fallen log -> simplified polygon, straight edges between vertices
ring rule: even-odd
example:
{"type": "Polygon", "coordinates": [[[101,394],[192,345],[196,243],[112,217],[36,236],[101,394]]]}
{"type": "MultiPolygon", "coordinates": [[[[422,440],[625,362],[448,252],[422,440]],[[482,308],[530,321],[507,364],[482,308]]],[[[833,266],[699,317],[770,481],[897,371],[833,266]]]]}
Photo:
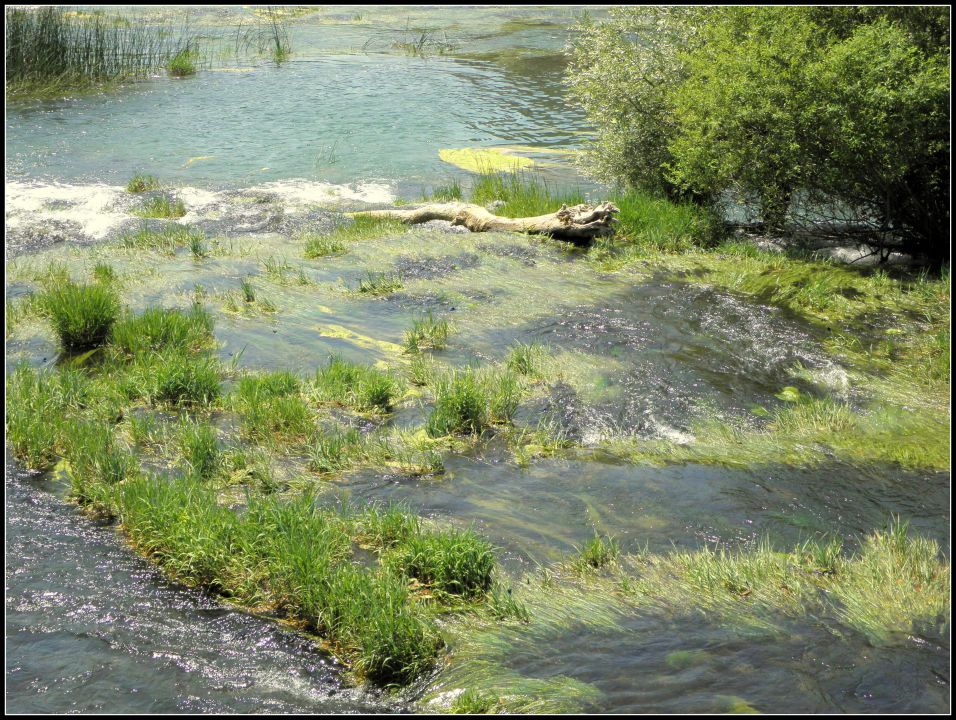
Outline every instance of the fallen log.
{"type": "Polygon", "coordinates": [[[366,211],[349,213],[353,216],[367,216],[397,219],[408,224],[417,224],[436,219],[450,221],[454,225],[463,226],[473,232],[506,231],[549,235],[555,238],[579,242],[587,241],[600,236],[612,234],[617,221],[613,214],[620,211],[613,203],[607,202],[594,206],[582,204],[571,207],[564,205],[556,212],[535,217],[509,218],[495,215],[480,205],[457,202],[427,204],[416,208],[366,211]]]}

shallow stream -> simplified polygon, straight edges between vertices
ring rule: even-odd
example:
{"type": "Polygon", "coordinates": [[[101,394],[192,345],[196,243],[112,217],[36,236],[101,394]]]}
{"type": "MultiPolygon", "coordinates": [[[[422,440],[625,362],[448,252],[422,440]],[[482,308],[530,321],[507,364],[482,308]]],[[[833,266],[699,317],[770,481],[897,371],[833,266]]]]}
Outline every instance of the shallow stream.
{"type": "MultiPolygon", "coordinates": [[[[345,254],[304,261],[298,231],[322,231],[347,221],[342,211],[380,206],[469,175],[438,159],[442,147],[522,148],[553,181],[592,189],[560,152],[576,148],[588,127],[563,98],[561,54],[575,10],[530,8],[426,10],[335,8],[297,16],[291,27],[294,56],[282,66],[215,67],[187,80],[156,78],[113,93],[7,106],[7,140],[7,301],[15,301],[38,289],[37,278],[50,261],[63,262],[75,278],[86,277],[97,261],[113,264],[129,307],[185,307],[197,296],[214,312],[219,356],[244,368],[314,372],[332,355],[404,369],[403,334],[427,309],[453,323],[449,347],[432,355],[444,365],[500,362],[514,342],[545,344],[558,370],[518,408],[517,427],[550,422],[583,451],[518,463],[498,437],[444,456],[445,473],[417,478],[368,468],[316,483],[329,499],[398,500],[439,523],[475,527],[500,548],[504,569],[513,577],[564,558],[597,534],[616,536],[625,552],[687,550],[718,544],[751,548],[764,537],[783,550],[823,532],[843,538],[848,549],[895,514],[911,520],[910,531],[935,539],[949,552],[949,474],[828,461],[801,468],[772,463],[743,468],[687,463],[638,465],[600,447],[609,436],[689,444],[702,417],[759,429],[791,385],[808,395],[864,404],[868,395],[822,347],[819,331],[787,313],[682,277],[647,270],[601,274],[576,249],[517,235],[460,233],[441,223],[354,243],[345,254]],[[213,241],[210,258],[120,247],[121,234],[144,223],[132,213],[141,200],[121,187],[136,172],[148,172],[171,184],[188,211],[178,222],[202,228],[213,241]],[[420,57],[395,52],[392,43],[418,26],[444,28],[449,50],[420,57]],[[276,312],[228,312],[225,299],[246,277],[276,312]],[[353,291],[368,272],[398,273],[404,287],[379,299],[353,291]]],[[[55,476],[27,474],[7,458],[7,709],[14,712],[371,712],[407,710],[426,687],[393,698],[346,686],[334,661],[316,642],[282,626],[173,584],[126,546],[116,529],[90,521],[67,503],[55,476]]],[[[603,626],[574,616],[543,634],[502,629],[498,675],[511,673],[569,700],[562,708],[604,712],[911,712],[948,710],[949,639],[913,637],[880,649],[827,619],[792,623],[787,634],[744,634],[701,617],[675,617],[614,607],[603,626]]],[[[58,353],[49,327],[28,319],[8,335],[6,364],[52,365],[58,353]]],[[[427,402],[412,397],[387,422],[403,428],[421,426],[427,402]]],[[[228,25],[230,10],[199,13],[210,29],[228,25]]]]}

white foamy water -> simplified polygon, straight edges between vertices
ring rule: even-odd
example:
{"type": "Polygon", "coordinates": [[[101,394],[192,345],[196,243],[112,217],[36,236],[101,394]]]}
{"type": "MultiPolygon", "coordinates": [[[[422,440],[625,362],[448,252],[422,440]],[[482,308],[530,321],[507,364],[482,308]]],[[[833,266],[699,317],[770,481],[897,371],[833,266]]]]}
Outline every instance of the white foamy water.
{"type": "MultiPolygon", "coordinates": [[[[124,187],[101,184],[72,184],[38,181],[10,181],[5,186],[5,225],[7,230],[50,235],[50,227],[58,228],[58,240],[77,241],[101,240],[125,223],[137,217],[134,212],[142,203],[142,196],[128,193],[124,187]]],[[[190,224],[222,215],[223,211],[253,216],[263,211],[242,201],[247,197],[269,195],[273,203],[292,213],[302,212],[311,207],[334,209],[357,205],[391,203],[395,197],[388,184],[374,182],[340,184],[303,180],[289,180],[272,182],[237,190],[211,190],[189,186],[165,189],[164,193],[183,201],[187,214],[175,221],[181,224],[190,224]]]]}
{"type": "Polygon", "coordinates": [[[306,180],[286,180],[266,183],[249,188],[249,192],[265,192],[279,195],[283,200],[302,205],[337,205],[343,202],[360,202],[372,204],[393,202],[395,196],[388,184],[371,182],[342,185],[306,180]]]}
{"type": "Polygon", "coordinates": [[[75,224],[83,234],[94,239],[101,239],[112,229],[130,217],[129,212],[117,206],[126,193],[122,187],[102,184],[80,185],[34,182],[12,182],[5,183],[5,225],[8,230],[39,224],[46,220],[75,224]]]}

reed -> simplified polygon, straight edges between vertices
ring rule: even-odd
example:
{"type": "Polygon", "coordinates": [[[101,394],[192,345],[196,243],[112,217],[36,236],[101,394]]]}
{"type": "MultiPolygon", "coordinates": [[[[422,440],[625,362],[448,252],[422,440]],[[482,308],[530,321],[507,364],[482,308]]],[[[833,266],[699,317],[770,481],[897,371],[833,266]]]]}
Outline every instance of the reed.
{"type": "Polygon", "coordinates": [[[55,94],[71,90],[82,90],[112,82],[147,76],[165,68],[182,52],[195,47],[196,41],[187,27],[176,29],[137,22],[123,22],[122,18],[95,12],[72,11],[63,5],[37,8],[6,8],[5,13],[5,43],[6,51],[5,74],[7,95],[11,97],[55,94]]]}

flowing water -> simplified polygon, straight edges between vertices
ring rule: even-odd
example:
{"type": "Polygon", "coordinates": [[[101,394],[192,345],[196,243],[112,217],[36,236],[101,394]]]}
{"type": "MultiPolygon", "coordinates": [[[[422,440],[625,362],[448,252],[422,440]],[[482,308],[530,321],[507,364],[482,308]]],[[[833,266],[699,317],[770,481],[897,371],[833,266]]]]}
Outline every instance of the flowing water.
{"type": "MultiPolygon", "coordinates": [[[[375,9],[338,7],[296,16],[290,28],[295,55],[285,64],[216,65],[185,81],[158,77],[109,93],[7,107],[7,254],[17,258],[5,281],[8,302],[35,290],[35,274],[52,258],[80,277],[97,261],[108,260],[124,280],[124,300],[137,310],[149,305],[186,306],[199,290],[214,307],[247,276],[279,309],[275,314],[217,313],[216,335],[221,358],[247,368],[312,372],[334,352],[353,360],[403,366],[402,334],[424,310],[434,310],[454,323],[450,346],[435,357],[451,365],[502,360],[514,341],[544,343],[560,364],[559,377],[519,408],[515,424],[530,427],[545,418],[586,448],[616,434],[677,443],[692,442],[698,416],[759,428],[786,385],[811,395],[864,403],[867,395],[821,347],[817,332],[789,314],[683,278],[646,273],[599,274],[574,249],[504,234],[469,235],[440,223],[353,245],[348,254],[304,262],[292,235],[341,223],[343,209],[379,206],[469,174],[439,160],[441,148],[501,148],[533,158],[552,180],[587,187],[560,152],[577,147],[589,128],[562,97],[563,50],[576,9],[375,9]],[[148,172],[171,184],[189,212],[182,220],[222,240],[207,260],[118,248],[110,241],[143,222],[131,214],[140,201],[121,188],[135,172],[148,172]],[[368,272],[401,272],[405,287],[382,299],[359,298],[348,292],[368,272]],[[301,267],[308,285],[277,279],[266,270],[270,261],[301,267]],[[404,55],[392,46],[421,36],[430,27],[426,57],[404,55]]],[[[390,698],[346,686],[334,661],[311,638],[171,583],[124,545],[115,528],[96,524],[72,508],[55,476],[27,474],[7,459],[7,708],[17,712],[371,712],[406,710],[415,693],[390,698]]],[[[625,551],[691,549],[721,542],[750,548],[762,537],[785,549],[815,534],[834,533],[852,544],[896,513],[911,519],[911,530],[949,546],[949,474],[827,462],[803,469],[773,463],[742,469],[700,464],[641,465],[596,449],[594,455],[537,459],[522,467],[494,438],[463,454],[446,454],[444,474],[417,478],[366,469],[320,485],[330,498],[400,500],[442,524],[474,525],[500,548],[505,569],[513,574],[560,559],[598,533],[616,535],[625,551]]],[[[573,691],[575,708],[607,712],[823,711],[944,712],[948,707],[949,635],[877,649],[845,628],[835,643],[831,623],[794,622],[781,634],[744,634],[701,617],[664,617],[617,608],[603,627],[576,616],[538,637],[507,629],[498,669],[557,694],[573,691]]],[[[27,322],[8,339],[6,363],[52,364],[57,349],[43,324],[27,322]]],[[[202,10],[192,20],[212,33],[230,26],[239,10],[202,10]]],[[[420,426],[427,408],[410,402],[389,421],[398,426],[420,426]]]]}

